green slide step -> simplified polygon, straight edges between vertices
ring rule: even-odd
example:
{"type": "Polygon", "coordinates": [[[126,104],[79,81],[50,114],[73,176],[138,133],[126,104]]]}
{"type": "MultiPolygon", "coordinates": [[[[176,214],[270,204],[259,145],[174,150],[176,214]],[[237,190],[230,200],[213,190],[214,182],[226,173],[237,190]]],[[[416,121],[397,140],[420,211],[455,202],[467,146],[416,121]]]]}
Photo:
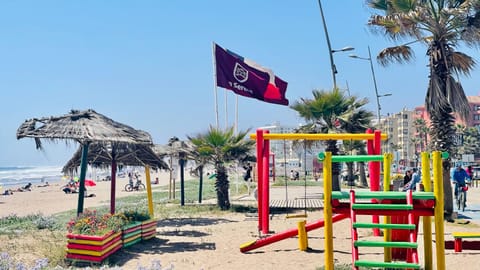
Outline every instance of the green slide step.
{"type": "Polygon", "coordinates": [[[413,205],[398,204],[383,204],[363,203],[358,204],[356,203],[352,205],[353,210],[354,209],[361,209],[366,210],[364,209],[383,210],[411,210],[413,209],[413,205]]]}
{"type": "Polygon", "coordinates": [[[399,269],[399,268],[404,269],[420,269],[420,265],[412,263],[400,262],[378,262],[362,260],[357,260],[359,261],[355,261],[355,266],[360,267],[377,267],[399,269]]]}
{"type": "Polygon", "coordinates": [[[383,247],[402,248],[417,248],[418,244],[417,243],[407,242],[402,242],[398,241],[394,242],[376,241],[355,241],[354,244],[357,247],[383,247]]]}
{"type": "MultiPolygon", "coordinates": [[[[358,199],[374,199],[372,198],[379,199],[406,199],[406,192],[390,191],[391,192],[378,191],[376,192],[360,191],[355,192],[355,197],[358,199]]],[[[431,199],[431,200],[435,199],[433,192],[413,192],[412,195],[413,199],[427,200],[431,199]]],[[[332,199],[349,199],[350,195],[349,191],[332,191],[332,199]]]]}
{"type": "Polygon", "coordinates": [[[374,223],[363,223],[357,222],[359,223],[354,223],[353,226],[355,228],[370,228],[389,229],[396,229],[411,230],[415,229],[416,226],[413,224],[384,224],[378,223],[380,224],[374,223]]]}

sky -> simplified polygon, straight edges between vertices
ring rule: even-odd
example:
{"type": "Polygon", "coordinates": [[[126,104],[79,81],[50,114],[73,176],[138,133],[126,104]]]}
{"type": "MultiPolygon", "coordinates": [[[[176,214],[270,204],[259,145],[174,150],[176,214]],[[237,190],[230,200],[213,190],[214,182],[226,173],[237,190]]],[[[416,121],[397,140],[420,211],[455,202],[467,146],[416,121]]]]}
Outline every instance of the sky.
{"type": "MultiPolygon", "coordinates": [[[[235,94],[214,85],[212,42],[273,70],[277,76],[288,82],[287,97],[291,104],[301,98],[312,98],[312,89],[331,90],[333,85],[329,53],[317,0],[292,1],[254,0],[235,1],[221,0],[191,1],[98,1],[94,0],[72,1],[0,1],[0,101],[0,166],[63,166],[79,145],[69,142],[45,143],[43,151],[36,150],[34,140],[29,138],[16,140],[16,130],[25,119],[67,114],[72,109],[92,109],[117,121],[149,132],[155,144],[165,144],[174,135],[181,139],[207,131],[216,121],[215,111],[218,107],[220,127],[233,126],[235,119],[235,94]],[[215,92],[219,99],[215,107],[215,92]]],[[[322,4],[331,44],[334,50],[349,46],[354,47],[355,51],[334,53],[333,58],[338,72],[336,76],[338,88],[371,101],[366,107],[375,114],[377,110],[374,86],[369,61],[348,57],[352,53],[367,59],[369,46],[374,59],[381,49],[396,44],[379,33],[374,33],[367,23],[372,12],[362,0],[323,0],[322,4]]],[[[382,67],[373,61],[379,94],[393,94],[380,99],[382,115],[416,107],[423,104],[428,78],[426,48],[418,45],[415,49],[416,60],[411,64],[382,67]]],[[[274,123],[294,127],[304,122],[296,112],[287,106],[272,104],[238,96],[238,126],[240,130],[251,130],[274,123]]],[[[477,68],[469,77],[459,77],[467,95],[477,95],[480,76],[477,68]]],[[[477,51],[463,50],[474,57],[478,55],[477,51]]]]}

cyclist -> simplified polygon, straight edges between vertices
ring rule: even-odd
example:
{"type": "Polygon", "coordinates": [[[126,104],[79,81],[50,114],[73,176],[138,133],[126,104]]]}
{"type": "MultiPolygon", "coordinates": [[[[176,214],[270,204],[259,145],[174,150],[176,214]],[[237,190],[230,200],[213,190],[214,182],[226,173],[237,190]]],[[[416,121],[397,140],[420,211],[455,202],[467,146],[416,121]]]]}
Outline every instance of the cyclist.
{"type": "Polygon", "coordinates": [[[128,173],[129,183],[133,188],[133,174],[134,173],[130,172],[128,173]]]}
{"type": "Polygon", "coordinates": [[[141,179],[140,178],[140,174],[139,173],[135,173],[134,178],[135,176],[136,181],[135,185],[137,186],[142,183],[141,179]]]}
{"type": "MultiPolygon", "coordinates": [[[[457,164],[456,167],[456,168],[453,173],[452,181],[454,182],[455,186],[454,192],[455,198],[456,199],[458,195],[458,188],[461,187],[465,187],[466,185],[466,180],[469,180],[470,178],[466,171],[462,168],[461,164],[457,164]]],[[[466,207],[467,196],[467,192],[465,192],[465,205],[466,207]]]]}

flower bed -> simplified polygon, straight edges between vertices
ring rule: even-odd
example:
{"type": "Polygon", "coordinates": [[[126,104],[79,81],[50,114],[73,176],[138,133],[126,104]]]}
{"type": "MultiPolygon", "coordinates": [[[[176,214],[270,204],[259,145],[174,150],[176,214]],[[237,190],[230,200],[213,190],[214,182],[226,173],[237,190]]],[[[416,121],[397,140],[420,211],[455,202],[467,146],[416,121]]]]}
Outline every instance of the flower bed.
{"type": "Polygon", "coordinates": [[[101,215],[94,211],[84,210],[86,211],[70,221],[67,226],[68,230],[67,239],[67,251],[66,258],[77,261],[81,261],[101,263],[103,261],[109,256],[122,247],[122,234],[120,230],[125,222],[125,218],[120,215],[105,214],[101,215]]]}
{"type": "Polygon", "coordinates": [[[127,247],[136,243],[137,243],[142,240],[142,223],[140,222],[133,222],[124,226],[122,229],[122,235],[123,247],[127,247]]]}
{"type": "Polygon", "coordinates": [[[142,227],[142,231],[141,236],[142,234],[142,240],[147,240],[155,237],[156,236],[157,220],[158,219],[149,219],[151,220],[143,221],[141,227],[142,227]]]}
{"type": "Polygon", "coordinates": [[[99,263],[118,250],[122,247],[121,233],[118,232],[111,231],[102,236],[96,236],[76,234],[71,233],[67,234],[68,241],[67,248],[67,253],[66,258],[78,261],[96,262],[99,263]]]}

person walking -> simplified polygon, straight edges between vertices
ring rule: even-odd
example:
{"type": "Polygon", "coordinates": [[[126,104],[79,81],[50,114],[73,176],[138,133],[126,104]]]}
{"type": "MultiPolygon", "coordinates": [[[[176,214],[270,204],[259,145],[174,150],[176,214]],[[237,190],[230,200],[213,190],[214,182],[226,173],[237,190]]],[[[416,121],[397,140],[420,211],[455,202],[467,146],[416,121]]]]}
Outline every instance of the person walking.
{"type": "Polygon", "coordinates": [[[412,171],[410,170],[406,170],[404,178],[404,180],[403,184],[406,185],[411,181],[412,177],[412,171]]]}
{"type": "Polygon", "coordinates": [[[416,185],[419,183],[421,183],[421,177],[419,173],[417,168],[413,168],[412,171],[411,178],[410,182],[409,182],[404,186],[403,191],[412,190],[412,191],[416,191],[416,185]]]}

